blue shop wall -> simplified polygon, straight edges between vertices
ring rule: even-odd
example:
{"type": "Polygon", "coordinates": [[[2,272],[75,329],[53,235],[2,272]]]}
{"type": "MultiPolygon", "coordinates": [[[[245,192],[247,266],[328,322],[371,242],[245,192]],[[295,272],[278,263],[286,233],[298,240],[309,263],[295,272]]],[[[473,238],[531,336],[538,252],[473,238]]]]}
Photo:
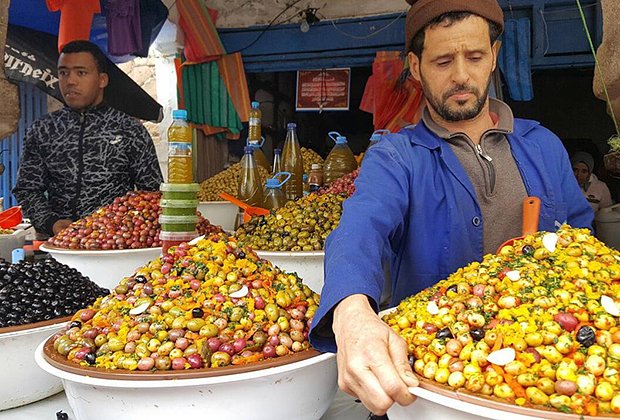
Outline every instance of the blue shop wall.
{"type": "MultiPolygon", "coordinates": [[[[308,33],[301,32],[299,23],[271,27],[259,26],[244,28],[220,29],[219,32],[227,52],[242,51],[246,72],[270,72],[317,68],[370,66],[377,50],[404,50],[404,30],[406,13],[404,13],[359,18],[343,19],[332,21],[325,20],[312,24],[308,33]]],[[[531,21],[530,48],[532,70],[542,69],[593,66],[593,61],[577,5],[574,0],[499,0],[507,19],[527,18],[531,21]]],[[[597,0],[580,0],[593,41],[598,47],[602,37],[602,20],[600,4],[597,0]]]]}

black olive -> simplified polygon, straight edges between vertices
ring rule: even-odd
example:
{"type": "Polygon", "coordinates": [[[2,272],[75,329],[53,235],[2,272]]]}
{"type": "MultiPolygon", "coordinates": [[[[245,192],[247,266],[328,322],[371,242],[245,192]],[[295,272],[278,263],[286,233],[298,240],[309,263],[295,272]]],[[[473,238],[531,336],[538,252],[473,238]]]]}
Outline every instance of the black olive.
{"type": "Polygon", "coordinates": [[[450,329],[446,327],[440,330],[436,333],[436,338],[440,339],[445,338],[453,338],[453,334],[451,333],[450,329]]]}
{"type": "Polygon", "coordinates": [[[583,326],[577,331],[576,339],[581,345],[585,347],[589,347],[595,343],[595,332],[591,327],[587,326],[583,326]]]}
{"type": "Polygon", "coordinates": [[[524,245],[522,249],[522,254],[527,255],[533,255],[533,254],[535,250],[533,246],[529,245],[524,245]]]}
{"type": "Polygon", "coordinates": [[[204,311],[200,308],[196,308],[192,309],[192,314],[193,318],[200,318],[204,315],[204,311]]]}
{"type": "Polygon", "coordinates": [[[448,287],[446,291],[448,292],[449,291],[455,293],[457,293],[457,286],[456,284],[452,284],[452,285],[448,287]]]}
{"type": "Polygon", "coordinates": [[[408,358],[409,365],[413,368],[415,361],[415,359],[413,355],[409,355],[408,358]]]}
{"type": "Polygon", "coordinates": [[[64,411],[60,411],[56,413],[56,419],[59,420],[68,420],[69,418],[68,414],[63,412],[64,411]]]}
{"type": "Polygon", "coordinates": [[[96,361],[96,357],[95,353],[87,353],[84,358],[85,361],[91,365],[94,365],[96,361]]]}
{"type": "Polygon", "coordinates": [[[474,328],[469,331],[471,336],[474,341],[478,341],[484,338],[485,334],[485,331],[481,328],[474,328]]]}
{"type": "Polygon", "coordinates": [[[142,276],[143,275],[139,275],[135,277],[135,281],[138,283],[146,283],[147,281],[146,277],[142,276]]]}
{"type": "Polygon", "coordinates": [[[238,258],[242,259],[246,257],[246,256],[245,252],[241,251],[240,250],[237,256],[238,258]]]}

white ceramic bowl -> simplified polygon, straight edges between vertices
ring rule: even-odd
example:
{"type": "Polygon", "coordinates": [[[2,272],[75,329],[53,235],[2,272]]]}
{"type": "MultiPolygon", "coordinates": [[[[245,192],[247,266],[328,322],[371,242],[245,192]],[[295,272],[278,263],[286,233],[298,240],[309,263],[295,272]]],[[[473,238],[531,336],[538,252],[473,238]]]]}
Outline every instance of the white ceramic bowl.
{"type": "Polygon", "coordinates": [[[218,225],[227,231],[233,231],[235,228],[235,222],[239,208],[234,204],[227,201],[212,201],[208,202],[199,202],[197,209],[212,225],[218,225]]]}
{"type": "Polygon", "coordinates": [[[38,344],[63,327],[70,318],[66,317],[56,320],[48,321],[16,327],[12,327],[0,329],[0,356],[2,360],[2,380],[0,384],[0,410],[17,407],[43,399],[62,391],[62,384],[60,379],[44,371],[35,363],[34,356],[35,350],[38,344]]]}
{"type": "Polygon", "coordinates": [[[132,275],[136,269],[161,256],[162,247],[151,248],[120,250],[77,250],[63,249],[45,244],[40,247],[40,250],[47,252],[55,259],[59,262],[74,268],[94,282],[98,285],[110,289],[116,287],[122,278],[132,275]]]}
{"type": "Polygon", "coordinates": [[[315,292],[320,293],[324,283],[324,268],[325,251],[303,251],[297,252],[275,251],[266,251],[254,250],[259,257],[271,261],[274,265],[287,272],[295,272],[303,281],[307,285],[315,292]]]}
{"type": "Polygon", "coordinates": [[[72,373],[51,364],[44,355],[45,341],[36,350],[35,361],[47,372],[62,379],[68,401],[77,419],[100,420],[170,419],[201,418],[224,419],[297,419],[320,419],[330,405],[337,390],[337,371],[335,354],[322,354],[303,360],[265,369],[219,376],[177,379],[145,380],[106,379],[72,373]]]}

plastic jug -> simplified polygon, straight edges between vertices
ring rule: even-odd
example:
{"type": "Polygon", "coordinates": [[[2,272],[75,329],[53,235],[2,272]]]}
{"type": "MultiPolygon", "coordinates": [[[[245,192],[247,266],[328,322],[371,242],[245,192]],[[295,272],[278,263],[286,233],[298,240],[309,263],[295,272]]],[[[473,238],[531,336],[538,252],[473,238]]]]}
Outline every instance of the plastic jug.
{"type": "Polygon", "coordinates": [[[192,130],[187,121],[187,110],[173,110],[172,116],[173,121],[167,132],[168,136],[168,183],[188,184],[193,182],[192,144],[192,130]]]}
{"type": "Polygon", "coordinates": [[[244,149],[244,156],[241,163],[241,170],[239,176],[239,187],[237,197],[240,200],[252,206],[261,206],[263,201],[263,189],[258,170],[258,166],[255,162],[253,155],[254,148],[250,146],[246,146],[244,149]]]}
{"type": "Polygon", "coordinates": [[[251,104],[251,108],[249,114],[249,125],[248,140],[257,142],[261,140],[261,122],[262,114],[259,108],[260,103],[254,100],[251,104]]]}
{"type": "MultiPolygon", "coordinates": [[[[369,140],[369,144],[367,147],[366,152],[374,145],[378,143],[386,134],[391,134],[390,130],[384,129],[378,129],[380,130],[375,130],[372,134],[369,140]]],[[[365,152],[362,157],[362,162],[365,157],[365,152]]]]}
{"type": "Polygon", "coordinates": [[[328,133],[329,137],[336,143],[325,160],[324,165],[324,183],[329,184],[347,174],[357,169],[358,165],[354,155],[348,146],[346,138],[339,133],[334,131],[328,133]]]}
{"type": "Polygon", "coordinates": [[[282,169],[291,174],[291,178],[284,186],[284,190],[287,200],[293,200],[302,196],[303,192],[303,181],[302,179],[304,171],[303,166],[303,157],[297,136],[295,123],[289,123],[287,126],[287,133],[282,156],[282,169]]]}
{"type": "Polygon", "coordinates": [[[602,241],[607,245],[616,249],[620,249],[620,204],[616,204],[609,207],[603,208],[599,210],[595,213],[595,225],[596,237],[602,241]]]}
{"type": "Polygon", "coordinates": [[[252,140],[248,137],[246,145],[251,147],[254,149],[253,156],[254,154],[254,159],[257,164],[265,169],[270,173],[271,169],[267,159],[263,152],[261,148],[264,143],[264,138],[261,138],[257,141],[252,140]]]}
{"type": "Polygon", "coordinates": [[[291,174],[287,172],[279,172],[272,177],[274,178],[267,179],[265,186],[266,187],[264,200],[263,203],[263,207],[270,210],[275,210],[283,206],[287,201],[286,196],[282,190],[281,187],[291,178],[291,174]],[[281,182],[278,178],[285,175],[285,179],[281,182]]]}

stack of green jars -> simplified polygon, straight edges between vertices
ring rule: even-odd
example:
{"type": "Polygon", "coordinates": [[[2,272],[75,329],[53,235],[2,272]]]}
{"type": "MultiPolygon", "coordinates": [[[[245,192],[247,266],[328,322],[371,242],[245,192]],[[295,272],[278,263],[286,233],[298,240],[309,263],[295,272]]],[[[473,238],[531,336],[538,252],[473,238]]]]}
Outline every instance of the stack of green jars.
{"type": "Polygon", "coordinates": [[[160,204],[162,211],[159,221],[161,226],[160,237],[162,241],[163,251],[165,253],[169,247],[192,240],[197,236],[196,227],[198,220],[196,213],[198,203],[197,194],[199,187],[198,183],[184,184],[163,183],[160,188],[162,192],[162,198],[160,204]]]}

